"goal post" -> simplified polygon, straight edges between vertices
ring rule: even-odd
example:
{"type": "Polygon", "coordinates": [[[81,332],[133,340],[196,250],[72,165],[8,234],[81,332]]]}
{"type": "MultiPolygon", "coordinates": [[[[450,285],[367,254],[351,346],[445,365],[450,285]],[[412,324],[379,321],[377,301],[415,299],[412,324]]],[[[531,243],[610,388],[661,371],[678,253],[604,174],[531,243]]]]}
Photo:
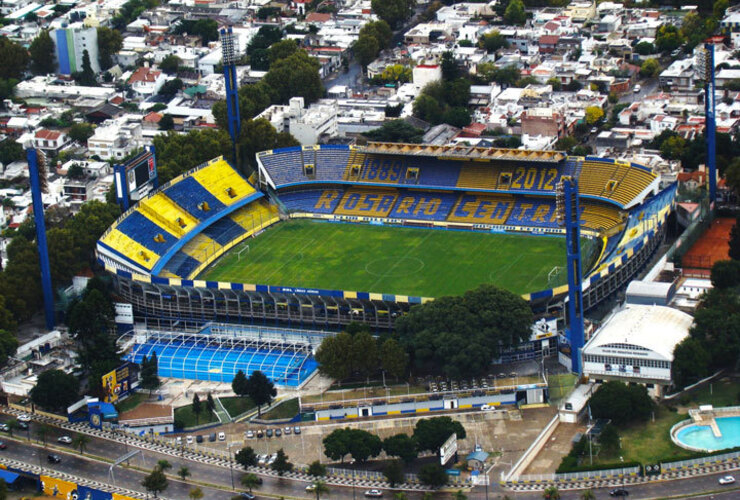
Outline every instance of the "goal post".
{"type": "Polygon", "coordinates": [[[548,283],[549,285],[552,281],[552,280],[557,278],[560,274],[563,268],[563,267],[559,266],[555,266],[548,274],[548,283]]]}
{"type": "Polygon", "coordinates": [[[238,262],[242,260],[242,254],[249,254],[250,247],[248,243],[244,248],[240,249],[237,253],[238,262]]]}

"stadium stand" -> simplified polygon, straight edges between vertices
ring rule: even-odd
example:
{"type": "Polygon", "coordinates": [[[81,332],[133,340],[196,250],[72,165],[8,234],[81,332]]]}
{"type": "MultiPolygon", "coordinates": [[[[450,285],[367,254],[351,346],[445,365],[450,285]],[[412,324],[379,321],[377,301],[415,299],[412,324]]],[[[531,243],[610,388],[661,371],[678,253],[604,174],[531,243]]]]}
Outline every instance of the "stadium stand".
{"type": "Polygon", "coordinates": [[[604,204],[592,203],[583,203],[581,217],[582,225],[588,228],[596,230],[608,230],[620,224],[622,221],[619,211],[613,207],[608,206],[604,204]]]}
{"type": "Polygon", "coordinates": [[[315,151],[315,180],[326,180],[337,181],[344,177],[349,162],[350,154],[350,150],[349,146],[343,145],[324,145],[315,151]]]}
{"type": "Polygon", "coordinates": [[[180,207],[163,193],[160,192],[152,196],[141,201],[138,206],[138,210],[148,218],[165,228],[171,233],[180,237],[194,228],[199,221],[180,207]]]}
{"type": "Polygon", "coordinates": [[[278,217],[278,210],[275,205],[271,205],[264,199],[259,199],[242,208],[229,217],[248,232],[261,227],[278,217]]]}
{"type": "Polygon", "coordinates": [[[506,223],[507,225],[532,227],[541,228],[558,228],[555,203],[552,198],[540,198],[518,197],[515,205],[511,211],[506,223]]]}
{"type": "Polygon", "coordinates": [[[139,243],[151,251],[160,255],[165,253],[177,240],[175,236],[137,210],[135,210],[117,224],[116,229],[127,236],[131,239],[139,243]]]}
{"type": "MultiPolygon", "coordinates": [[[[180,252],[185,254],[200,262],[203,261],[208,254],[213,254],[222,248],[222,245],[213,239],[202,233],[197,234],[181,248],[180,252]]],[[[179,274],[175,272],[178,276],[187,276],[185,275],[179,274]]]]}
{"type": "Polygon", "coordinates": [[[477,163],[469,163],[462,168],[456,183],[456,187],[472,189],[487,189],[494,190],[498,189],[498,175],[500,170],[489,164],[477,163]]]}
{"type": "Polygon", "coordinates": [[[178,205],[198,219],[202,219],[207,218],[219,212],[225,208],[224,204],[210,192],[206,189],[192,176],[188,176],[174,183],[163,191],[164,193],[178,205]]]}
{"type": "Polygon", "coordinates": [[[114,226],[111,230],[107,231],[105,235],[101,238],[100,243],[127,258],[146,269],[150,271],[160,256],[160,255],[150,250],[135,240],[120,231],[114,226]]]}
{"type": "Polygon", "coordinates": [[[368,216],[369,217],[387,217],[392,209],[399,193],[395,190],[389,189],[368,189],[351,188],[346,191],[334,213],[341,215],[368,216]]]}
{"type": "Polygon", "coordinates": [[[246,231],[242,227],[229,217],[224,217],[215,222],[203,230],[203,234],[204,234],[218,243],[222,245],[225,245],[236,238],[242,235],[246,231]]]}
{"type": "Polygon", "coordinates": [[[579,175],[579,193],[611,199],[624,206],[632,201],[655,180],[657,176],[647,168],[598,158],[588,157],[582,163],[579,175]]]}
{"type": "Polygon", "coordinates": [[[448,221],[455,222],[486,224],[504,224],[515,204],[515,200],[512,196],[503,194],[498,195],[462,194],[449,215],[448,221]]]}
{"type": "Polygon", "coordinates": [[[341,189],[323,189],[321,190],[310,190],[280,193],[278,197],[289,212],[300,212],[326,214],[333,213],[342,197],[344,191],[341,189]]]}
{"type": "Polygon", "coordinates": [[[167,263],[164,269],[171,274],[171,277],[186,277],[196,269],[201,263],[199,260],[197,260],[181,250],[176,253],[167,263]]]}
{"type": "Polygon", "coordinates": [[[266,151],[258,154],[258,157],[269,174],[276,187],[278,187],[301,180],[302,173],[295,166],[304,165],[301,146],[266,151]]]}
{"type": "Polygon", "coordinates": [[[209,192],[225,206],[229,206],[237,201],[255,193],[257,191],[224,160],[222,159],[212,163],[206,168],[199,169],[192,173],[192,177],[197,180],[199,184],[209,192]]]}
{"type": "Polygon", "coordinates": [[[427,191],[409,191],[400,193],[396,204],[388,217],[395,218],[440,221],[444,221],[457,201],[458,195],[451,193],[442,193],[427,191]]]}

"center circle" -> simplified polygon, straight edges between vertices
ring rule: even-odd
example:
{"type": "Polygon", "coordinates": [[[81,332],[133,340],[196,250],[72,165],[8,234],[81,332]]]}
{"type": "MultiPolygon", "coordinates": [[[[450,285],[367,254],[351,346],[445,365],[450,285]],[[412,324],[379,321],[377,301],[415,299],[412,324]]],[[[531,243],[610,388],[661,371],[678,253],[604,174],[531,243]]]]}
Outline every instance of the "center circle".
{"type": "Polygon", "coordinates": [[[365,270],[368,274],[379,277],[402,277],[417,273],[423,269],[424,263],[421,259],[414,257],[401,257],[399,258],[385,257],[372,260],[365,265],[365,270]]]}

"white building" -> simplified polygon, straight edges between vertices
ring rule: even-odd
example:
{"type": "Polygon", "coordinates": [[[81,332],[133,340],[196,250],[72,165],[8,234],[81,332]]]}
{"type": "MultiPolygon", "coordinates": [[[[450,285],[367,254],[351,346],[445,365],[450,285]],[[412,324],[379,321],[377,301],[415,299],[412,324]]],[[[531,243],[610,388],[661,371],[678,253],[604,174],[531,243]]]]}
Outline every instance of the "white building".
{"type": "Polygon", "coordinates": [[[658,397],[662,395],[664,388],[671,385],[671,369],[674,347],[688,336],[689,329],[693,321],[691,316],[672,307],[630,304],[611,315],[583,348],[582,353],[584,375],[595,381],[617,380],[629,383],[645,384],[652,396],[658,397]]]}
{"type": "Polygon", "coordinates": [[[136,94],[142,98],[145,98],[157,94],[164,84],[166,80],[166,77],[164,73],[158,70],[154,70],[145,66],[137,69],[128,80],[128,83],[131,84],[132,89],[136,94]]]}
{"type": "Polygon", "coordinates": [[[63,28],[55,30],[50,34],[56,48],[56,55],[59,66],[59,74],[69,75],[82,70],[84,52],[87,51],[93,72],[97,74],[101,71],[99,64],[98,57],[97,29],[85,27],[81,22],[63,28]]]}
{"type": "Polygon", "coordinates": [[[272,105],[255,118],[267,119],[278,132],[288,131],[303,145],[310,145],[318,143],[322,137],[334,137],[338,135],[338,109],[336,101],[326,101],[322,104],[315,104],[308,108],[304,108],[304,99],[300,97],[292,97],[288,106],[280,105],[272,105]]]}
{"type": "Polygon", "coordinates": [[[87,145],[90,155],[96,155],[103,160],[121,159],[129,155],[142,145],[142,140],[141,117],[130,121],[126,119],[106,122],[102,125],[96,128],[93,136],[88,139],[87,145]]]}

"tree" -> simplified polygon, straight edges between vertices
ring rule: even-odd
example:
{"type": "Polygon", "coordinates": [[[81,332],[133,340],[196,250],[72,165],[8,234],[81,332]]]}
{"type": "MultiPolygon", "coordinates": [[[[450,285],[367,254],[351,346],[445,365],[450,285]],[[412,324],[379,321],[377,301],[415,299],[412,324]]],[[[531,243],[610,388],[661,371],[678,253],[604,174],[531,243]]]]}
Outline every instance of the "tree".
{"type": "Polygon", "coordinates": [[[299,50],[296,42],[291,39],[284,39],[286,40],[281,40],[273,44],[268,50],[268,55],[270,64],[273,64],[279,60],[284,59],[288,57],[299,50]]]}
{"type": "Polygon", "coordinates": [[[489,53],[493,53],[497,51],[502,48],[508,48],[509,44],[505,37],[497,30],[494,30],[482,36],[479,43],[479,45],[489,53]]]}
{"type": "Polygon", "coordinates": [[[119,52],[123,46],[123,38],[121,34],[118,30],[105,27],[97,27],[98,58],[101,69],[106,70],[113,66],[113,55],[119,52]]]}
{"type": "Polygon", "coordinates": [[[14,431],[18,429],[19,429],[19,423],[17,419],[13,418],[11,418],[11,419],[5,422],[7,426],[9,435],[12,436],[14,431]]]}
{"type": "Polygon", "coordinates": [[[155,466],[151,473],[145,477],[141,483],[147,492],[151,492],[157,499],[158,494],[166,490],[168,486],[168,481],[163,471],[157,466],[155,466]]]}
{"type": "Polygon", "coordinates": [[[397,27],[399,23],[408,19],[413,14],[413,8],[415,4],[415,0],[372,0],[371,5],[372,11],[377,15],[391,27],[397,27]]]}
{"type": "Polygon", "coordinates": [[[269,405],[277,393],[277,392],[272,381],[265,376],[260,370],[255,370],[247,380],[247,394],[258,407],[258,415],[261,415],[261,407],[264,405],[269,405]]]}
{"type": "Polygon", "coordinates": [[[669,160],[679,160],[684,153],[686,148],[686,141],[683,137],[676,135],[671,137],[670,137],[663,142],[660,147],[661,156],[669,160]]]}
{"type": "Polygon", "coordinates": [[[671,24],[663,24],[658,30],[656,35],[655,44],[656,49],[661,52],[671,52],[680,46],[684,41],[684,39],[677,27],[671,24]]]}
{"type": "Polygon", "coordinates": [[[554,147],[556,150],[563,151],[570,153],[573,148],[578,144],[577,138],[570,136],[564,136],[557,140],[554,147]]]}
{"type": "Polygon", "coordinates": [[[373,37],[378,43],[379,49],[382,50],[389,48],[391,44],[393,33],[389,25],[386,21],[380,20],[378,21],[372,21],[365,24],[360,31],[360,36],[365,35],[373,37]]]}
{"type": "Polygon", "coordinates": [[[196,422],[199,423],[199,418],[200,414],[203,410],[203,408],[199,397],[197,393],[195,393],[192,402],[192,411],[196,416],[196,422]]]}
{"type": "Polygon", "coordinates": [[[601,121],[604,116],[604,112],[602,108],[598,106],[588,106],[585,110],[585,114],[586,122],[590,125],[594,125],[601,121]]]}
{"type": "Polygon", "coordinates": [[[725,175],[724,175],[726,183],[735,193],[738,196],[740,196],[740,158],[734,158],[725,171],[725,175]]]}
{"type": "Polygon", "coordinates": [[[462,490],[457,490],[459,491],[455,492],[453,496],[454,500],[465,500],[468,498],[467,497],[462,490]]]}
{"type": "MultiPolygon", "coordinates": [[[[155,136],[153,140],[157,153],[157,169],[160,182],[165,183],[195,165],[200,164],[222,154],[231,149],[228,133],[222,130],[208,129],[204,130],[192,131],[187,134],[179,134],[172,132],[155,136]]],[[[88,205],[84,204],[83,209],[88,205]]]]}
{"type": "Polygon", "coordinates": [[[56,69],[55,52],[55,47],[48,30],[42,30],[30,45],[29,50],[31,61],[31,69],[35,74],[42,75],[55,73],[56,69]]]}
{"type": "Polygon", "coordinates": [[[654,78],[658,76],[661,70],[660,64],[658,63],[657,59],[653,58],[647,58],[642,64],[640,68],[640,76],[647,78],[654,78]]]}
{"type": "Polygon", "coordinates": [[[22,79],[23,74],[27,67],[30,59],[29,52],[21,45],[11,41],[6,37],[0,37],[0,61],[3,61],[0,65],[0,79],[13,79],[18,80],[22,79]]]}
{"type": "Polygon", "coordinates": [[[174,30],[175,34],[182,34],[187,33],[192,35],[201,36],[202,46],[207,46],[209,42],[217,41],[219,37],[218,32],[218,24],[216,20],[212,19],[200,19],[198,20],[180,20],[174,30]]]}
{"type": "Polygon", "coordinates": [[[530,307],[520,296],[490,285],[483,285],[460,296],[452,297],[440,297],[432,301],[412,308],[409,313],[397,319],[396,329],[400,342],[408,346],[416,367],[426,373],[442,374],[454,378],[477,375],[489,369],[491,360],[506,346],[512,346],[529,339],[533,319],[530,307]]]}
{"type": "Polygon", "coordinates": [[[695,338],[687,337],[675,346],[673,354],[674,358],[671,367],[673,381],[677,387],[682,388],[706,377],[710,374],[709,366],[711,361],[711,357],[705,348],[702,342],[695,338]]]}
{"type": "Polygon", "coordinates": [[[0,329],[0,365],[5,363],[9,357],[14,355],[16,351],[19,344],[17,339],[15,335],[8,331],[0,329]]]}
{"type": "Polygon", "coordinates": [[[418,478],[421,483],[434,488],[438,488],[447,484],[448,479],[447,474],[442,466],[436,463],[430,463],[421,467],[418,473],[418,478]]]}
{"type": "Polygon", "coordinates": [[[549,486],[544,489],[543,494],[543,499],[548,500],[560,500],[561,496],[556,486],[549,486]]]}
{"type": "Polygon", "coordinates": [[[272,470],[276,471],[280,477],[286,472],[290,472],[293,468],[293,464],[288,461],[288,458],[282,447],[277,452],[275,460],[271,466],[272,470]]]}
{"type": "Polygon", "coordinates": [[[213,413],[216,407],[216,406],[215,402],[210,392],[207,393],[206,406],[206,410],[208,414],[213,413]]]}
{"type": "Polygon", "coordinates": [[[332,460],[339,460],[343,463],[344,458],[349,452],[349,435],[347,431],[349,429],[336,429],[323,438],[322,442],[324,446],[324,454],[332,460]]]}
{"type": "Polygon", "coordinates": [[[596,500],[596,497],[592,489],[589,488],[581,493],[580,498],[582,500],[596,500]]]}
{"type": "Polygon", "coordinates": [[[466,431],[460,422],[456,421],[449,417],[433,417],[433,418],[418,420],[415,426],[413,437],[416,440],[419,451],[423,451],[427,450],[438,454],[440,448],[452,434],[456,434],[459,440],[465,439],[466,435],[466,431]]]}
{"type": "Polygon", "coordinates": [[[729,246],[729,257],[734,260],[740,260],[740,217],[738,217],[735,223],[731,229],[730,235],[729,246]]]}
{"type": "Polygon", "coordinates": [[[383,473],[392,488],[399,484],[403,483],[404,479],[403,466],[401,460],[394,460],[389,463],[386,466],[383,470],[383,473]]]}
{"type": "Polygon", "coordinates": [[[381,368],[388,374],[397,379],[403,376],[406,372],[408,361],[408,355],[403,347],[396,339],[390,338],[383,342],[380,351],[381,368]]]}
{"type": "Polygon", "coordinates": [[[520,0],[511,0],[508,5],[504,13],[504,21],[508,24],[522,25],[526,22],[527,16],[525,9],[524,3],[520,0]]]}
{"type": "Polygon", "coordinates": [[[45,448],[47,443],[47,438],[52,431],[52,429],[50,425],[43,423],[41,423],[36,425],[35,433],[38,439],[43,442],[45,448]]]}
{"type": "Polygon", "coordinates": [[[161,384],[158,374],[158,359],[155,352],[154,351],[148,360],[146,357],[143,358],[140,373],[140,384],[141,388],[149,391],[150,395],[152,391],[157,389],[161,384]]]}
{"type": "Polygon", "coordinates": [[[458,67],[457,62],[454,57],[454,53],[451,51],[446,51],[442,53],[442,55],[440,64],[441,68],[442,78],[445,81],[450,81],[454,80],[460,76],[460,71],[458,67]]]}
{"type": "Polygon", "coordinates": [[[562,82],[559,78],[555,77],[551,77],[553,78],[548,79],[546,83],[551,86],[552,86],[553,91],[557,92],[561,90],[562,88],[562,82]]]}
{"type": "Polygon", "coordinates": [[[283,36],[283,32],[279,27],[272,25],[267,25],[260,27],[257,33],[251,39],[247,48],[247,55],[251,56],[256,50],[267,50],[267,49],[281,40],[283,36]]]}
{"type": "Polygon", "coordinates": [[[461,128],[466,126],[470,124],[472,119],[470,112],[466,108],[462,107],[453,107],[446,110],[442,117],[443,122],[456,127],[461,128]]]}
{"type": "Polygon", "coordinates": [[[329,489],[325,482],[320,480],[317,480],[312,483],[313,491],[316,496],[316,500],[320,500],[321,495],[329,493],[329,489]]]}
{"type": "Polygon", "coordinates": [[[610,424],[605,426],[598,438],[599,442],[603,449],[606,453],[611,454],[615,453],[619,448],[620,444],[619,439],[619,435],[617,429],[615,425],[610,424]]]}
{"type": "Polygon", "coordinates": [[[729,7],[729,0],[715,0],[713,3],[712,14],[715,20],[720,20],[724,18],[726,9],[729,7]]]}
{"type": "Polygon", "coordinates": [[[90,437],[84,434],[79,434],[78,432],[72,440],[72,444],[73,448],[78,449],[81,455],[84,455],[84,452],[91,439],[90,437]]]}
{"type": "Polygon", "coordinates": [[[168,54],[159,64],[159,69],[165,73],[169,75],[176,74],[178,71],[183,61],[177,56],[173,54],[168,54]]]}
{"type": "Polygon", "coordinates": [[[272,65],[263,80],[272,97],[273,103],[287,103],[291,97],[303,97],[306,105],[316,101],[319,97],[323,96],[324,90],[319,74],[319,64],[317,60],[309,56],[306,52],[301,50],[294,53],[288,57],[277,61],[272,65]]]}
{"type": "Polygon", "coordinates": [[[183,88],[183,84],[182,80],[178,78],[173,79],[168,81],[163,84],[159,91],[159,94],[169,100],[173,97],[183,88]]]}
{"type": "Polygon", "coordinates": [[[190,499],[195,500],[199,500],[203,498],[204,494],[201,488],[200,487],[196,487],[190,490],[188,495],[190,499]]]}
{"type": "Polygon", "coordinates": [[[637,44],[634,48],[635,52],[641,55],[647,55],[655,53],[655,47],[652,43],[644,41],[637,44]]]}
{"type": "Polygon", "coordinates": [[[374,37],[367,35],[361,35],[353,46],[353,51],[356,56],[358,61],[363,68],[365,68],[377,57],[379,50],[379,45],[377,41],[374,37]]]}
{"type": "Polygon", "coordinates": [[[8,494],[8,489],[5,480],[1,479],[0,480],[0,500],[7,500],[8,494]]]}
{"type": "Polygon", "coordinates": [[[396,456],[402,459],[406,463],[408,464],[414,461],[418,457],[417,447],[417,443],[414,438],[403,433],[399,433],[383,440],[383,448],[386,454],[390,456],[396,456]]]}
{"type": "Polygon", "coordinates": [[[157,461],[157,467],[164,472],[172,468],[172,464],[167,460],[165,459],[161,459],[157,461]]]}
{"type": "Polygon", "coordinates": [[[591,397],[588,403],[595,418],[611,418],[616,425],[622,425],[634,421],[642,421],[647,419],[651,413],[653,405],[645,387],[640,385],[630,386],[618,381],[610,381],[602,384],[591,397]]]}
{"type": "Polygon", "coordinates": [[[245,447],[238,451],[237,451],[234,457],[236,462],[243,466],[246,470],[249,466],[250,467],[256,466],[258,462],[256,453],[254,451],[251,447],[245,447]]]}
{"type": "Polygon", "coordinates": [[[362,377],[366,377],[377,370],[379,365],[378,350],[376,341],[369,332],[363,331],[353,336],[352,341],[352,349],[351,353],[353,366],[357,373],[362,377]]]}
{"type": "Polygon", "coordinates": [[[241,484],[251,493],[253,489],[261,484],[262,482],[256,474],[252,473],[248,473],[243,476],[240,480],[241,484]]]}
{"type": "Polygon", "coordinates": [[[36,384],[30,391],[31,398],[34,404],[52,411],[60,411],[64,410],[78,399],[79,385],[79,380],[74,375],[68,374],[61,370],[55,369],[41,373],[38,377],[36,384]]]}
{"type": "Polygon", "coordinates": [[[87,140],[93,135],[94,135],[94,131],[92,125],[85,123],[74,123],[68,133],[69,136],[72,140],[82,144],[86,144],[87,140]]]}
{"type": "Polygon", "coordinates": [[[326,475],[326,467],[317,460],[314,460],[309,466],[307,472],[309,475],[317,477],[322,477],[326,475]]]}
{"type": "Polygon", "coordinates": [[[191,476],[191,472],[190,472],[188,467],[184,466],[182,466],[178,469],[177,474],[181,479],[183,481],[184,481],[189,477],[191,476]]]}
{"type": "Polygon", "coordinates": [[[78,84],[82,86],[96,86],[98,85],[95,74],[91,66],[89,52],[85,49],[83,53],[81,71],[74,74],[73,76],[78,84]]]}
{"type": "Polygon", "coordinates": [[[391,120],[383,123],[381,127],[369,131],[364,133],[367,138],[374,141],[412,143],[421,143],[423,135],[423,130],[415,127],[403,120],[391,120]]]}
{"type": "Polygon", "coordinates": [[[736,260],[725,260],[715,262],[711,270],[711,281],[713,286],[718,289],[736,288],[740,283],[740,261],[736,260]]]}
{"type": "Polygon", "coordinates": [[[433,124],[438,124],[442,120],[443,110],[436,99],[423,93],[414,100],[413,107],[413,115],[425,121],[427,121],[433,124]]]}
{"type": "Polygon", "coordinates": [[[242,397],[247,394],[247,379],[245,373],[239,369],[232,380],[232,389],[235,394],[242,397]]]}

